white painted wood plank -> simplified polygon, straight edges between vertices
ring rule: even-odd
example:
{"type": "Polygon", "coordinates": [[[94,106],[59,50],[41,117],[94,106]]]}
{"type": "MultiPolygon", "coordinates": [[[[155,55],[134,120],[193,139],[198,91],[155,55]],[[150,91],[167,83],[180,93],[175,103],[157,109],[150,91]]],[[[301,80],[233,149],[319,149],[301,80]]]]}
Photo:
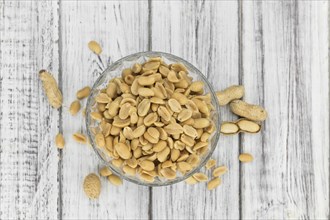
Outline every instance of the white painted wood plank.
{"type": "MultiPolygon", "coordinates": [[[[88,49],[87,45],[90,40],[99,41],[103,49],[102,59],[105,65],[108,55],[114,60],[135,52],[147,50],[148,42],[148,6],[146,2],[129,1],[125,2],[113,1],[109,2],[63,1],[61,7],[62,60],[63,68],[63,90],[65,98],[64,103],[67,107],[75,98],[75,92],[84,86],[93,84],[101,71],[99,59],[88,49]]],[[[89,172],[97,172],[101,164],[91,147],[76,144],[71,136],[74,132],[81,131],[86,134],[85,127],[81,114],[73,118],[66,108],[63,112],[63,126],[68,145],[63,152],[62,166],[63,200],[62,209],[62,217],[66,219],[144,219],[148,218],[149,194],[149,188],[125,182],[123,186],[117,187],[111,185],[106,179],[102,177],[102,191],[99,199],[95,201],[89,200],[85,195],[82,188],[83,179],[89,172]]]]}
{"type": "Polygon", "coordinates": [[[329,29],[328,16],[328,2],[324,1],[314,2],[310,1],[286,2],[257,2],[243,1],[243,83],[246,87],[246,93],[245,100],[254,103],[264,105],[269,113],[269,117],[264,124],[264,129],[260,135],[243,135],[242,142],[243,147],[242,151],[252,153],[256,159],[252,163],[242,165],[242,218],[249,219],[282,219],[286,218],[301,219],[329,219],[329,80],[328,33],[329,29]]]}
{"type": "Polygon", "coordinates": [[[58,217],[58,183],[57,179],[58,157],[58,150],[53,144],[53,139],[58,129],[58,112],[50,107],[43,93],[38,77],[38,71],[42,68],[50,70],[57,79],[58,65],[58,26],[56,2],[29,2],[8,1],[0,3],[0,107],[0,215],[0,219],[37,218],[44,219],[49,218],[53,219],[58,217]]]}
{"type": "MultiPolygon", "coordinates": [[[[234,1],[200,1],[196,2],[186,1],[152,1],[152,50],[169,52],[179,56],[191,62],[205,74],[213,85],[215,89],[219,90],[233,84],[238,84],[239,80],[238,15],[238,4],[234,1]]],[[[222,186],[211,192],[206,189],[206,184],[200,184],[192,186],[181,183],[172,186],[152,189],[153,199],[153,203],[152,218],[158,219],[239,219],[239,166],[237,158],[239,149],[238,136],[234,137],[227,137],[221,136],[217,148],[214,153],[213,158],[217,159],[219,165],[226,164],[229,168],[229,173],[224,176],[222,186]]],[[[228,108],[221,108],[221,120],[232,120],[236,117],[229,113],[228,108]]]]}

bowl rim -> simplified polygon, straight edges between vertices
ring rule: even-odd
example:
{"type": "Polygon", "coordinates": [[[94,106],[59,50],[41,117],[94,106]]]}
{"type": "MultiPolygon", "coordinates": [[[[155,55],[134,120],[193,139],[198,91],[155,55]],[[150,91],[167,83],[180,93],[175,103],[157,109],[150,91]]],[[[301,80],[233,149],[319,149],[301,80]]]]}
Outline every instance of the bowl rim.
{"type": "Polygon", "coordinates": [[[139,185],[151,187],[166,186],[175,184],[183,181],[190,177],[201,169],[211,157],[219,141],[220,134],[218,130],[220,122],[220,108],[218,100],[215,92],[212,85],[200,70],[192,64],[182,58],[172,54],[164,52],[156,51],[144,51],[135,53],[125,56],[109,65],[98,77],[92,86],[90,95],[88,97],[86,105],[86,111],[85,123],[87,135],[90,143],[93,149],[100,161],[112,171],[112,172],[125,180],[139,185]],[[92,136],[89,126],[91,119],[90,115],[91,109],[87,107],[91,105],[93,91],[95,91],[100,82],[106,74],[108,74],[115,67],[124,61],[137,56],[141,57],[144,56],[161,56],[168,57],[177,61],[188,65],[194,72],[200,76],[207,85],[210,91],[212,98],[216,103],[215,110],[215,114],[217,114],[218,119],[215,125],[216,127],[214,137],[214,144],[211,145],[208,153],[200,164],[186,174],[173,180],[169,180],[163,183],[145,182],[133,179],[126,175],[123,175],[113,168],[111,164],[105,160],[103,158],[97,148],[92,136]]]}

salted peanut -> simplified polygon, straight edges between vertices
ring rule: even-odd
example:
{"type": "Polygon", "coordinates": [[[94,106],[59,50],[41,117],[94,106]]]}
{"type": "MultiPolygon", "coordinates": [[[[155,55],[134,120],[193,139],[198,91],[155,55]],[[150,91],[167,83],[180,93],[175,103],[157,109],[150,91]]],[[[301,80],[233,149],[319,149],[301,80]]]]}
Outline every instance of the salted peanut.
{"type": "Polygon", "coordinates": [[[156,81],[155,87],[150,88],[153,90],[154,94],[154,96],[159,98],[163,99],[167,98],[168,95],[166,90],[164,86],[161,83],[157,82],[156,81]]]}
{"type": "Polygon", "coordinates": [[[157,159],[157,153],[153,153],[153,151],[152,150],[150,150],[151,156],[148,157],[147,160],[149,160],[149,161],[155,161],[157,159]],[[153,154],[152,153],[153,153],[153,154]]]}
{"type": "Polygon", "coordinates": [[[132,150],[134,150],[138,148],[140,143],[138,138],[134,138],[133,140],[132,138],[130,145],[132,150]]]}
{"type": "Polygon", "coordinates": [[[168,82],[177,83],[180,81],[177,77],[176,72],[175,72],[172,70],[168,72],[167,79],[170,81],[168,82]]]}
{"type": "Polygon", "coordinates": [[[179,88],[175,90],[177,91],[179,89],[182,89],[182,92],[184,92],[186,88],[187,89],[189,87],[189,83],[184,79],[179,79],[181,80],[177,83],[174,83],[174,84],[176,88],[179,88]]]}
{"type": "Polygon", "coordinates": [[[143,69],[144,71],[149,70],[154,70],[159,68],[160,64],[160,62],[158,61],[149,61],[151,62],[147,62],[143,65],[143,69]]]}
{"type": "Polygon", "coordinates": [[[133,73],[133,72],[131,68],[125,68],[124,70],[123,68],[122,75],[123,80],[126,76],[134,74],[133,73]]]}
{"type": "Polygon", "coordinates": [[[208,160],[205,166],[207,170],[208,169],[209,170],[210,169],[216,165],[216,160],[212,159],[208,160]]]}
{"type": "Polygon", "coordinates": [[[166,147],[167,146],[167,142],[163,140],[160,141],[154,145],[153,150],[153,151],[158,153],[159,152],[163,151],[166,147]]]}
{"type": "Polygon", "coordinates": [[[154,113],[149,113],[144,119],[143,121],[144,125],[148,127],[149,126],[150,126],[155,122],[156,122],[158,118],[157,114],[153,112],[154,113]]]}
{"type": "Polygon", "coordinates": [[[70,110],[69,108],[71,115],[75,116],[73,115],[76,115],[78,113],[81,107],[79,100],[76,100],[72,102],[70,106],[70,110]]]}
{"type": "Polygon", "coordinates": [[[139,163],[139,164],[142,169],[147,171],[151,171],[155,169],[155,166],[153,162],[152,161],[144,160],[139,163]]]}
{"type": "Polygon", "coordinates": [[[157,104],[152,103],[151,105],[151,109],[153,112],[157,112],[159,105],[157,104]]]}
{"type": "Polygon", "coordinates": [[[133,158],[126,160],[126,164],[132,168],[136,168],[138,164],[138,160],[137,162],[136,158],[133,157],[133,158]]]}
{"type": "Polygon", "coordinates": [[[127,165],[124,165],[123,168],[122,168],[126,175],[127,174],[133,176],[135,176],[136,172],[136,169],[131,167],[127,165]]]}
{"type": "Polygon", "coordinates": [[[190,90],[193,92],[200,92],[202,89],[203,91],[204,85],[205,84],[201,81],[197,81],[193,82],[190,86],[190,90]]]}
{"type": "Polygon", "coordinates": [[[126,159],[130,159],[132,155],[130,151],[128,146],[126,144],[122,143],[117,143],[114,147],[117,152],[121,158],[126,159]]]}
{"type": "Polygon", "coordinates": [[[202,148],[208,145],[208,143],[206,142],[200,142],[202,141],[199,142],[195,144],[193,149],[195,150],[193,151],[197,151],[197,150],[202,148]]]}
{"type": "Polygon", "coordinates": [[[97,108],[99,112],[104,112],[106,109],[107,104],[103,103],[97,103],[97,108]]]}
{"type": "Polygon", "coordinates": [[[141,173],[143,174],[140,174],[140,178],[145,181],[148,182],[154,182],[154,177],[149,175],[145,173],[141,173]]]}
{"type": "Polygon", "coordinates": [[[126,139],[130,140],[134,139],[134,135],[132,129],[129,127],[124,127],[123,130],[123,135],[124,135],[126,139]]]}
{"type": "Polygon", "coordinates": [[[196,129],[193,127],[189,125],[184,125],[183,128],[184,135],[185,134],[193,138],[194,139],[196,138],[198,134],[197,133],[196,129]]]}
{"type": "Polygon", "coordinates": [[[175,161],[179,162],[184,161],[189,158],[189,154],[188,153],[184,153],[180,155],[180,157],[175,161]]]}
{"type": "Polygon", "coordinates": [[[147,130],[147,131],[149,134],[150,135],[153,137],[157,139],[159,139],[160,135],[159,131],[155,128],[153,127],[149,127],[147,130]]]}
{"type": "Polygon", "coordinates": [[[150,108],[150,106],[151,104],[149,99],[144,99],[139,103],[138,108],[138,115],[141,116],[146,116],[150,108]]]}
{"type": "Polygon", "coordinates": [[[247,153],[243,153],[239,155],[239,160],[242,162],[252,162],[253,160],[253,156],[251,154],[247,153]]]}
{"type": "Polygon", "coordinates": [[[198,183],[198,181],[194,178],[191,176],[192,177],[188,177],[185,181],[187,184],[192,185],[198,183]]]}
{"type": "Polygon", "coordinates": [[[152,136],[147,132],[145,132],[143,136],[147,141],[153,144],[159,143],[158,142],[159,140],[160,139],[152,136]]]}
{"type": "Polygon", "coordinates": [[[200,162],[200,160],[199,156],[198,156],[193,153],[191,153],[191,155],[187,158],[186,162],[190,164],[192,167],[196,167],[200,162]]]}
{"type": "Polygon", "coordinates": [[[96,199],[99,197],[101,189],[101,183],[100,179],[96,174],[92,173],[88,175],[87,175],[84,180],[83,184],[83,188],[86,195],[91,199],[96,199]]]}
{"type": "Polygon", "coordinates": [[[187,68],[181,63],[173,63],[175,64],[171,64],[171,70],[174,70],[176,72],[185,71],[183,72],[188,72],[187,68]]]}
{"type": "Polygon", "coordinates": [[[237,99],[241,99],[244,95],[245,91],[244,86],[238,85],[234,85],[229,87],[224,90],[216,92],[216,93],[218,100],[220,106],[222,106],[226,105],[232,101],[237,99]]]}
{"type": "Polygon", "coordinates": [[[172,135],[179,134],[183,133],[183,128],[180,124],[176,123],[172,123],[164,127],[164,129],[167,133],[172,135]]]}
{"type": "Polygon", "coordinates": [[[142,149],[140,148],[138,148],[133,151],[133,156],[136,158],[140,158],[142,155],[142,149]]]}
{"type": "Polygon", "coordinates": [[[221,124],[220,131],[221,133],[227,135],[237,134],[239,131],[239,127],[233,122],[224,122],[221,124]]]}
{"type": "Polygon", "coordinates": [[[240,131],[250,133],[258,133],[261,129],[261,125],[255,122],[245,119],[241,119],[237,121],[236,124],[239,127],[240,131]]]}
{"type": "Polygon", "coordinates": [[[168,145],[170,149],[173,149],[174,145],[174,142],[172,138],[170,137],[169,137],[165,140],[167,141],[167,145],[168,145]]]}
{"type": "Polygon", "coordinates": [[[216,129],[215,125],[213,121],[211,121],[209,126],[204,129],[207,133],[212,134],[216,129]]]}
{"type": "Polygon", "coordinates": [[[103,166],[99,171],[100,176],[106,177],[111,175],[112,173],[110,169],[106,166],[103,166]]]}
{"type": "Polygon", "coordinates": [[[167,77],[168,74],[170,70],[166,67],[162,65],[159,67],[159,71],[160,73],[163,77],[167,77]]]}
{"type": "Polygon", "coordinates": [[[178,166],[178,170],[183,173],[183,172],[190,171],[192,168],[191,164],[190,164],[186,162],[178,162],[177,165],[178,166]]]}
{"type": "Polygon", "coordinates": [[[130,123],[130,118],[124,119],[124,120],[119,118],[117,115],[115,118],[114,116],[114,120],[112,125],[117,127],[119,128],[123,128],[129,125],[130,123]]]}
{"type": "MultiPolygon", "coordinates": [[[[168,135],[165,130],[161,127],[157,127],[158,130],[160,135],[159,138],[162,140],[167,140],[168,136],[168,135]]],[[[157,124],[155,123],[154,123],[155,125],[157,124]]]]}
{"type": "Polygon", "coordinates": [[[207,116],[211,115],[210,114],[210,111],[207,106],[207,105],[204,101],[194,98],[192,100],[196,105],[199,111],[200,112],[206,115],[207,116]]]}
{"type": "Polygon", "coordinates": [[[116,186],[122,185],[122,183],[123,183],[121,178],[113,174],[109,176],[108,175],[108,179],[110,182],[111,183],[116,186]]]}
{"type": "Polygon", "coordinates": [[[126,104],[130,104],[131,106],[129,110],[131,112],[137,111],[136,107],[132,107],[132,106],[136,106],[137,104],[136,99],[135,101],[134,96],[130,96],[124,97],[124,95],[131,95],[129,94],[122,94],[123,99],[120,102],[119,106],[121,107],[125,105],[126,104]]]}
{"type": "Polygon", "coordinates": [[[142,86],[149,86],[154,84],[155,82],[155,78],[151,76],[140,76],[138,79],[138,84],[142,86]]]}
{"type": "Polygon", "coordinates": [[[176,177],[176,172],[169,168],[163,168],[165,169],[161,169],[160,172],[162,175],[164,177],[168,179],[175,179],[176,177]]]}
{"type": "Polygon", "coordinates": [[[87,86],[81,89],[82,90],[77,91],[76,95],[77,99],[83,99],[89,96],[91,89],[89,86],[87,86]]]}
{"type": "Polygon", "coordinates": [[[124,162],[123,160],[119,158],[120,159],[113,159],[111,162],[112,164],[118,168],[120,168],[124,162]]]}
{"type": "Polygon", "coordinates": [[[102,51],[102,49],[100,45],[95,41],[90,41],[88,44],[88,48],[94,53],[97,55],[100,55],[102,51]]]}
{"type": "Polygon", "coordinates": [[[104,103],[106,104],[110,102],[111,100],[111,98],[105,93],[100,93],[95,97],[95,101],[98,103],[104,103]]]}
{"type": "Polygon", "coordinates": [[[131,124],[136,124],[138,120],[139,117],[138,116],[136,112],[132,112],[130,116],[130,120],[131,124]]]}
{"type": "Polygon", "coordinates": [[[142,150],[147,152],[148,151],[153,147],[152,144],[149,143],[147,144],[143,146],[142,145],[142,150]]]}
{"type": "Polygon", "coordinates": [[[120,107],[118,102],[114,101],[109,104],[109,107],[108,111],[109,115],[114,116],[118,115],[118,114],[120,107]]]}
{"type": "Polygon", "coordinates": [[[112,127],[111,124],[108,123],[104,121],[102,121],[100,125],[101,130],[103,135],[105,136],[103,137],[106,137],[110,135],[111,127],[112,127]]]}
{"type": "Polygon", "coordinates": [[[185,134],[182,134],[180,139],[185,145],[190,147],[194,146],[195,142],[193,138],[185,134]]]}
{"type": "Polygon", "coordinates": [[[111,136],[109,136],[105,138],[105,145],[106,149],[110,150],[108,151],[113,151],[113,137],[111,136]]]}
{"type": "Polygon", "coordinates": [[[157,154],[157,158],[159,162],[163,162],[167,160],[167,158],[171,151],[170,148],[166,147],[165,149],[158,153],[157,154]]]}
{"type": "Polygon", "coordinates": [[[189,109],[194,113],[195,112],[199,112],[199,110],[195,103],[191,100],[188,100],[186,104],[185,105],[187,109],[189,109]]]}
{"type": "Polygon", "coordinates": [[[175,112],[179,113],[182,109],[180,103],[175,99],[169,99],[168,102],[168,104],[170,108],[173,112],[175,112]]]}
{"type": "Polygon", "coordinates": [[[172,98],[177,100],[180,104],[181,105],[186,105],[188,102],[188,98],[183,94],[178,92],[174,92],[171,97],[172,98]]]}
{"type": "Polygon", "coordinates": [[[189,119],[181,123],[181,125],[188,125],[192,126],[194,123],[194,119],[192,118],[189,119]]]}
{"type": "MultiPolygon", "coordinates": [[[[122,143],[126,143],[127,140],[122,131],[121,131],[119,135],[119,142],[122,143]]],[[[127,144],[130,150],[130,143],[129,145],[130,142],[127,143],[127,144]]]]}
{"type": "Polygon", "coordinates": [[[133,131],[133,137],[136,138],[140,137],[141,136],[145,133],[146,129],[147,128],[143,125],[142,125],[138,127],[133,131]]]}
{"type": "Polygon", "coordinates": [[[55,143],[57,147],[57,148],[62,149],[64,148],[65,142],[63,135],[60,133],[58,133],[55,138],[55,143]]]}
{"type": "Polygon", "coordinates": [[[135,78],[133,75],[127,75],[126,77],[125,75],[124,81],[126,84],[131,85],[132,85],[133,82],[135,78]]]}
{"type": "Polygon", "coordinates": [[[159,116],[166,121],[169,121],[171,117],[171,115],[167,108],[163,106],[159,106],[158,110],[157,111],[159,116]]]}
{"type": "Polygon", "coordinates": [[[212,190],[219,186],[221,183],[221,179],[218,177],[215,178],[208,182],[207,187],[208,190],[212,190]]]}
{"type": "Polygon", "coordinates": [[[151,99],[150,97],[150,102],[154,104],[165,104],[165,101],[162,99],[158,97],[152,97],[151,99]]]}
{"type": "Polygon", "coordinates": [[[102,133],[97,133],[95,136],[95,141],[97,146],[100,147],[105,147],[105,139],[102,133]]]}
{"type": "Polygon", "coordinates": [[[184,149],[185,148],[185,144],[183,142],[179,141],[175,141],[173,145],[174,148],[180,150],[180,151],[184,149]]]}
{"type": "Polygon", "coordinates": [[[141,86],[139,85],[138,80],[140,77],[135,77],[134,81],[132,82],[131,87],[130,89],[132,94],[134,95],[138,95],[138,90],[141,86]]]}
{"type": "Polygon", "coordinates": [[[123,120],[128,118],[129,116],[129,111],[131,107],[132,106],[128,103],[126,103],[122,105],[119,111],[119,115],[118,115],[120,119],[124,119],[123,120]]]}
{"type": "Polygon", "coordinates": [[[199,182],[204,182],[208,180],[208,177],[203,173],[196,173],[192,175],[194,176],[193,177],[199,182]]]}
{"type": "Polygon", "coordinates": [[[62,105],[63,99],[62,94],[58,87],[57,83],[55,79],[50,73],[45,70],[40,70],[39,73],[40,80],[42,81],[43,88],[46,94],[49,104],[53,107],[57,109],[61,107],[62,105]]]}
{"type": "Polygon", "coordinates": [[[92,119],[97,120],[95,121],[101,122],[103,118],[102,114],[98,112],[92,112],[90,115],[92,119]]]}
{"type": "Polygon", "coordinates": [[[106,92],[107,96],[110,98],[115,98],[117,95],[117,86],[114,82],[110,82],[107,87],[106,92]]]}
{"type": "Polygon", "coordinates": [[[142,68],[141,64],[137,63],[135,63],[134,65],[133,63],[132,69],[133,73],[137,74],[141,72],[142,68]]]}
{"type": "Polygon", "coordinates": [[[188,120],[190,117],[191,119],[192,113],[193,112],[189,109],[182,109],[182,111],[178,114],[177,119],[181,122],[188,120]]]}
{"type": "Polygon", "coordinates": [[[235,100],[230,103],[230,108],[233,113],[239,116],[249,119],[253,121],[264,121],[267,117],[267,113],[265,109],[260,106],[256,105],[253,105],[240,100],[235,100]]]}
{"type": "Polygon", "coordinates": [[[205,118],[198,118],[193,120],[195,121],[194,122],[193,127],[197,129],[201,128],[205,128],[209,126],[210,124],[210,123],[209,119],[205,118]]]}
{"type": "Polygon", "coordinates": [[[227,168],[226,166],[220,166],[214,169],[212,174],[213,176],[214,177],[218,177],[226,173],[228,169],[227,168]]]}
{"type": "Polygon", "coordinates": [[[154,91],[148,88],[141,87],[138,89],[138,93],[140,96],[147,97],[153,96],[155,95],[154,91]]]}
{"type": "Polygon", "coordinates": [[[170,160],[168,160],[166,161],[162,163],[161,162],[161,167],[164,168],[172,167],[173,166],[173,162],[170,160]]]}
{"type": "Polygon", "coordinates": [[[205,132],[201,135],[200,140],[203,142],[207,142],[210,136],[210,133],[205,132]]]}
{"type": "Polygon", "coordinates": [[[121,130],[122,129],[116,126],[112,125],[110,132],[111,135],[115,136],[119,135],[119,134],[121,130]]]}
{"type": "Polygon", "coordinates": [[[74,133],[73,135],[73,139],[77,142],[82,144],[86,144],[87,143],[87,139],[86,136],[80,133],[74,133]]]}
{"type": "Polygon", "coordinates": [[[145,145],[149,143],[144,137],[144,135],[142,136],[140,136],[139,139],[140,144],[144,146],[145,145]]]}

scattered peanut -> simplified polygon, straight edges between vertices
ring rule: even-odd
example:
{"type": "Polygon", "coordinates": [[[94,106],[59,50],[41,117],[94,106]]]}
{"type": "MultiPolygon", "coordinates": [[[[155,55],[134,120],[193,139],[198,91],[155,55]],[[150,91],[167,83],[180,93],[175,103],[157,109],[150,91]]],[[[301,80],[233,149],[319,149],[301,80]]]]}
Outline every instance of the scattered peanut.
{"type": "Polygon", "coordinates": [[[215,178],[208,182],[207,186],[208,190],[212,190],[219,186],[221,183],[221,179],[218,177],[215,178]]]}
{"type": "Polygon", "coordinates": [[[39,73],[40,80],[42,81],[43,87],[49,102],[52,107],[56,108],[56,109],[61,107],[62,105],[62,101],[63,99],[62,94],[58,87],[57,83],[53,76],[48,72],[45,70],[41,70],[39,73]]]}
{"type": "Polygon", "coordinates": [[[56,146],[60,149],[63,149],[65,144],[65,141],[63,135],[60,133],[58,133],[55,138],[55,142],[56,146]]]}
{"type": "Polygon", "coordinates": [[[108,175],[108,180],[109,180],[111,184],[112,182],[112,184],[117,186],[122,185],[122,179],[119,177],[113,174],[112,173],[109,177],[108,175]]]}
{"type": "Polygon", "coordinates": [[[213,177],[218,177],[226,173],[227,171],[227,167],[225,166],[220,166],[214,169],[212,175],[213,173],[213,177]]]}
{"type": "Polygon", "coordinates": [[[102,52],[102,49],[99,44],[95,41],[90,41],[88,44],[89,49],[93,52],[98,55],[102,52]]]}
{"type": "Polygon", "coordinates": [[[87,139],[86,136],[80,133],[74,133],[73,135],[73,139],[77,142],[82,144],[86,144],[87,143],[87,139]]]}
{"type": "Polygon", "coordinates": [[[220,132],[223,134],[228,135],[236,134],[240,132],[254,133],[258,133],[261,129],[261,125],[257,123],[244,118],[242,118],[235,122],[223,122],[220,128],[220,132]]]}
{"type": "Polygon", "coordinates": [[[239,155],[239,160],[242,162],[249,162],[253,161],[253,156],[251,154],[247,153],[243,153],[239,155]]]}
{"type": "Polygon", "coordinates": [[[101,184],[100,179],[96,174],[92,173],[88,175],[87,175],[84,180],[83,187],[85,194],[91,199],[97,199],[99,196],[101,189],[101,184]]]}
{"type": "Polygon", "coordinates": [[[216,165],[216,161],[217,160],[211,159],[207,161],[206,166],[205,164],[206,169],[210,169],[216,165]]]}
{"type": "Polygon", "coordinates": [[[76,100],[71,103],[69,111],[70,111],[71,115],[75,116],[79,111],[81,107],[80,102],[79,100],[76,100]]]}
{"type": "Polygon", "coordinates": [[[99,174],[104,177],[110,176],[112,173],[108,167],[105,166],[103,167],[99,170],[99,174]]]}
{"type": "Polygon", "coordinates": [[[89,96],[91,89],[89,86],[87,86],[78,91],[76,95],[77,99],[83,99],[89,96]]]}

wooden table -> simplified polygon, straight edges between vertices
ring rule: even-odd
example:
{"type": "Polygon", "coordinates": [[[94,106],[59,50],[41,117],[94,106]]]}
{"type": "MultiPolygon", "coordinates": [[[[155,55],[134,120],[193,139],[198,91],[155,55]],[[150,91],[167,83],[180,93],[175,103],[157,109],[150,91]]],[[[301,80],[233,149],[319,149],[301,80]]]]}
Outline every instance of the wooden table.
{"type": "MultiPolygon", "coordinates": [[[[103,219],[107,218],[130,219],[299,219],[329,219],[329,12],[329,1],[158,1],[154,0],[144,1],[22,1],[0,1],[0,219],[57,219],[103,219]],[[161,188],[149,188],[126,182],[120,187],[111,186],[106,179],[102,179],[102,193],[97,201],[88,200],[82,191],[82,181],[89,172],[97,172],[101,164],[90,147],[76,144],[71,137],[72,133],[85,130],[82,116],[71,117],[67,108],[75,98],[75,92],[84,86],[91,85],[109,63],[132,53],[148,50],[169,52],[188,60],[201,70],[218,90],[233,84],[243,84],[246,89],[245,101],[264,105],[270,114],[260,134],[252,135],[221,136],[213,158],[229,167],[229,172],[224,176],[222,186],[213,191],[207,191],[204,184],[190,186],[183,183],[161,188]],[[40,69],[47,69],[54,74],[64,95],[64,107],[59,110],[51,109],[45,97],[37,74],[40,69]],[[88,50],[87,43],[92,39],[102,44],[103,52],[100,59],[88,50]],[[54,145],[54,137],[59,131],[64,133],[67,143],[65,149],[59,151],[54,145]],[[249,164],[240,164],[237,158],[240,152],[248,152],[254,155],[255,160],[249,164]]],[[[221,120],[233,120],[237,118],[225,107],[221,109],[221,120]]]]}

